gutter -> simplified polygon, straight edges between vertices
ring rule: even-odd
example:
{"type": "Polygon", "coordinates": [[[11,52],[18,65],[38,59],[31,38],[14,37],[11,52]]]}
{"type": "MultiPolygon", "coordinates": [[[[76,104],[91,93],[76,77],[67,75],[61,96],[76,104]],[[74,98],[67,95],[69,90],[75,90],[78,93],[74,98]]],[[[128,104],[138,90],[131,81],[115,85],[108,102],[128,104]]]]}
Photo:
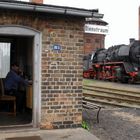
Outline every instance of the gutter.
{"type": "Polygon", "coordinates": [[[68,7],[57,6],[49,5],[41,4],[43,5],[38,4],[34,4],[27,2],[1,2],[0,0],[0,7],[1,9],[5,9],[22,10],[26,11],[41,12],[48,13],[59,14],[72,15],[82,17],[98,17],[102,18],[103,16],[103,14],[99,14],[97,9],[91,10],[83,9],[68,7]]]}

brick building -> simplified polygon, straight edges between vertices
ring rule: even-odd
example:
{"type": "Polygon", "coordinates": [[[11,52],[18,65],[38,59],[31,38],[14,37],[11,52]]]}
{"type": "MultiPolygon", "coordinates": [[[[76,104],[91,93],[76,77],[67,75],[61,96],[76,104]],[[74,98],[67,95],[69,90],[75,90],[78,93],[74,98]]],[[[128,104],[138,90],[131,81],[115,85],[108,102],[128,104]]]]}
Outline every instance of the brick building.
{"type": "Polygon", "coordinates": [[[18,116],[14,118],[15,122],[9,117],[7,120],[1,119],[3,117],[0,113],[0,127],[5,126],[15,126],[19,125],[21,127],[26,125],[31,127],[48,129],[59,128],[78,127],[81,125],[82,117],[82,88],[83,54],[84,35],[84,31],[85,17],[92,17],[93,13],[98,13],[98,10],[90,10],[67,7],[55,6],[35,3],[31,3],[6,0],[8,1],[0,1],[0,54],[1,60],[0,67],[3,77],[0,78],[5,78],[5,74],[9,69],[11,63],[18,60],[20,66],[27,74],[28,78],[32,80],[33,84],[29,88],[27,91],[29,92],[26,96],[26,105],[30,110],[31,115],[27,114],[27,116],[24,115],[22,119],[27,121],[17,124],[18,120],[16,120],[18,116]],[[29,118],[29,120],[25,120],[29,118]]]}
{"type": "Polygon", "coordinates": [[[98,48],[104,48],[105,37],[108,32],[108,26],[107,28],[108,23],[101,19],[102,17],[103,19],[103,15],[100,15],[100,18],[93,17],[94,18],[86,18],[86,26],[90,26],[90,29],[92,29],[92,31],[90,30],[91,31],[86,31],[86,30],[85,28],[84,41],[84,54],[86,55],[90,54],[98,48]]]}

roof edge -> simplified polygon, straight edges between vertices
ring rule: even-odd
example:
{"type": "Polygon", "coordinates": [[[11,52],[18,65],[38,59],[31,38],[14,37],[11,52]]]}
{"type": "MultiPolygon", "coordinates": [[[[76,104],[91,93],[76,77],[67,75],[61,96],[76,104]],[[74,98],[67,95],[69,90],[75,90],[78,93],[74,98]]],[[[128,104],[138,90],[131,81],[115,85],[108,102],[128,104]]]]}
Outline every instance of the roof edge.
{"type": "Polygon", "coordinates": [[[101,14],[98,13],[98,9],[84,9],[71,7],[59,6],[53,5],[39,4],[27,2],[11,1],[5,0],[7,1],[0,1],[0,8],[3,9],[11,9],[28,11],[39,12],[50,13],[57,14],[61,14],[77,16],[82,17],[93,17],[101,15],[101,14]]]}

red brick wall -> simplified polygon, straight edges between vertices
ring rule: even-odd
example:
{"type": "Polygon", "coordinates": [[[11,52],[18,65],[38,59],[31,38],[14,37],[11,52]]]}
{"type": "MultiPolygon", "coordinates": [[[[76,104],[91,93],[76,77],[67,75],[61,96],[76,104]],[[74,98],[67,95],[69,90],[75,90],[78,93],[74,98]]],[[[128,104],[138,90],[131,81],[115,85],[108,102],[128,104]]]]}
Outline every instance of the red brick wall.
{"type": "Polygon", "coordinates": [[[84,36],[84,54],[91,54],[93,50],[94,52],[96,49],[97,48],[104,48],[104,45],[105,35],[99,34],[93,34],[85,33],[84,36]]]}
{"type": "Polygon", "coordinates": [[[54,15],[49,16],[37,13],[16,12],[8,11],[4,11],[0,10],[0,25],[6,25],[6,24],[10,25],[14,24],[15,25],[21,25],[33,28],[38,30],[42,32],[42,57],[41,64],[42,62],[41,73],[42,78],[41,85],[41,128],[49,129],[56,128],[61,128],[76,127],[80,126],[82,119],[82,75],[83,61],[82,63],[83,55],[83,33],[84,19],[77,18],[73,17],[53,16],[54,15]],[[63,47],[60,53],[56,53],[52,51],[51,46],[54,44],[59,44],[63,47]]]}

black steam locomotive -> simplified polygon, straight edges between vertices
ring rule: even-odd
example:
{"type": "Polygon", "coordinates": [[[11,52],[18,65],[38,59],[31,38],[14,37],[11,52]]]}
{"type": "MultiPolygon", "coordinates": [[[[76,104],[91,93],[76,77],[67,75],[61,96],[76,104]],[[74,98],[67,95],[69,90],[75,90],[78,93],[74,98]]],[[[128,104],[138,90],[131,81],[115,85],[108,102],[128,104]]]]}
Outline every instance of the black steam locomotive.
{"type": "Polygon", "coordinates": [[[140,80],[140,41],[134,40],[128,45],[123,45],[125,44],[113,46],[107,49],[101,48],[103,49],[97,49],[91,56],[91,67],[86,70],[83,72],[83,76],[86,78],[91,78],[108,80],[115,81],[128,82],[132,82],[132,83],[140,80]]]}

